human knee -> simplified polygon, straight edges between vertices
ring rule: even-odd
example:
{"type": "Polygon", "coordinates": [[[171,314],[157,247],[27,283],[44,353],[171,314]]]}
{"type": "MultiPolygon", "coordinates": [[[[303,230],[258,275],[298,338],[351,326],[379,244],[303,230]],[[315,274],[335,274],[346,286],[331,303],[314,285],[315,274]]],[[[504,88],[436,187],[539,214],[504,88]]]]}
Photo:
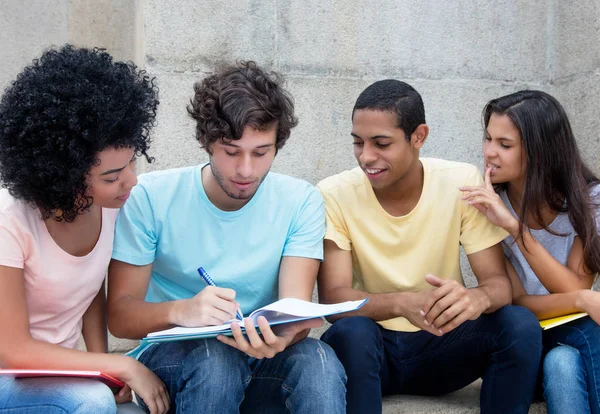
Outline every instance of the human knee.
{"type": "Polygon", "coordinates": [[[502,308],[493,314],[496,322],[495,327],[495,342],[499,350],[502,350],[503,357],[511,360],[521,365],[525,372],[527,367],[531,374],[538,371],[542,350],[542,337],[541,328],[537,319],[530,311],[522,307],[509,305],[502,308]]]}
{"type": "Polygon", "coordinates": [[[247,362],[247,356],[234,348],[224,344],[216,340],[209,340],[205,341],[193,351],[182,361],[180,381],[194,386],[201,385],[203,390],[214,389],[214,392],[225,391],[223,384],[228,384],[229,388],[241,385],[244,380],[248,379],[250,374],[247,362]]]}
{"type": "Polygon", "coordinates": [[[294,352],[291,358],[298,360],[302,367],[303,374],[311,378],[328,381],[331,380],[335,381],[342,380],[345,384],[345,371],[336,354],[332,348],[327,343],[313,338],[307,338],[302,341],[294,345],[294,352]]]}
{"type": "Polygon", "coordinates": [[[508,305],[501,308],[495,312],[499,321],[508,326],[512,327],[511,331],[517,333],[527,333],[533,330],[539,332],[540,330],[539,322],[535,315],[529,310],[521,306],[508,305]]]}
{"type": "Polygon", "coordinates": [[[586,352],[590,352],[597,347],[595,345],[600,339],[600,326],[592,319],[588,316],[573,322],[569,324],[568,344],[581,351],[586,350],[586,352]]]}
{"type": "Polygon", "coordinates": [[[117,408],[114,395],[110,388],[99,382],[89,381],[89,383],[84,386],[74,388],[72,393],[75,400],[72,405],[75,409],[70,412],[73,414],[92,414],[97,413],[108,414],[117,412],[117,408]]]}
{"type": "Polygon", "coordinates": [[[294,345],[292,351],[288,358],[291,368],[286,376],[285,385],[290,387],[303,394],[310,395],[316,400],[322,399],[339,398],[344,399],[346,390],[345,386],[347,379],[345,370],[332,348],[322,341],[312,338],[306,338],[306,339],[294,345]]]}
{"type": "Polygon", "coordinates": [[[543,368],[544,378],[553,379],[557,379],[561,381],[571,381],[571,380],[583,364],[582,358],[578,350],[570,346],[563,345],[559,345],[548,352],[543,362],[543,368]]]}
{"type": "Polygon", "coordinates": [[[377,341],[379,333],[378,325],[372,320],[365,317],[360,316],[356,317],[350,317],[341,319],[335,322],[323,335],[321,339],[333,347],[337,352],[340,347],[345,347],[350,345],[354,348],[360,348],[355,345],[362,344],[367,344],[371,342],[377,341]]]}
{"type": "Polygon", "coordinates": [[[534,345],[541,350],[542,338],[540,325],[538,320],[534,314],[526,308],[519,306],[513,306],[509,305],[502,308],[495,312],[497,320],[500,325],[500,332],[504,333],[505,337],[512,341],[527,341],[530,345],[534,345]]]}

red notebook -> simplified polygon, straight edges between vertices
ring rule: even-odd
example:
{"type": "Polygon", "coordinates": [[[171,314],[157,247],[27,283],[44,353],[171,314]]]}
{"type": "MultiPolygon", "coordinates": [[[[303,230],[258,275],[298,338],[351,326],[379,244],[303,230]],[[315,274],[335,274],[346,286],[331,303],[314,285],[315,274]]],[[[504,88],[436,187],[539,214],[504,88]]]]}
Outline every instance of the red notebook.
{"type": "Polygon", "coordinates": [[[125,385],[122,381],[110,375],[97,371],[85,371],[63,370],[48,370],[26,369],[0,369],[0,375],[11,376],[17,378],[48,377],[77,377],[94,379],[102,382],[108,386],[116,393],[125,385]]]}

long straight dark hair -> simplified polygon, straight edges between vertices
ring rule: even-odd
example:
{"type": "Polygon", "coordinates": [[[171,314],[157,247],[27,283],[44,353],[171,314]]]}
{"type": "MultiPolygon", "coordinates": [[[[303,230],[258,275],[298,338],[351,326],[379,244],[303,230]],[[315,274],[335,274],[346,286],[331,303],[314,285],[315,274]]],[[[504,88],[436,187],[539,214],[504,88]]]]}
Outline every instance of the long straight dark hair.
{"type": "MultiPolygon", "coordinates": [[[[597,230],[595,212],[597,206],[590,197],[590,188],[600,181],[583,161],[566,114],[560,103],[546,92],[531,90],[525,90],[491,100],[483,109],[483,122],[486,129],[492,114],[507,115],[519,131],[526,158],[526,176],[519,215],[520,233],[526,225],[526,219],[530,213],[536,223],[555,235],[542,220],[542,212],[545,206],[557,212],[566,212],[574,228],[584,244],[584,262],[587,268],[594,273],[600,272],[600,240],[597,230]]],[[[506,182],[498,187],[506,190],[506,182]]]]}

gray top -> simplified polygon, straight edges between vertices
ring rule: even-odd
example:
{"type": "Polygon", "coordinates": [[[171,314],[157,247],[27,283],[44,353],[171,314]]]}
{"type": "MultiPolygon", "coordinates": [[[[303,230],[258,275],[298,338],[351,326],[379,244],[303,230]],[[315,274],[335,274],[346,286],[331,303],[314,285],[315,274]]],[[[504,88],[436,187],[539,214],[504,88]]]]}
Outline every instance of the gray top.
{"type": "MultiPolygon", "coordinates": [[[[577,234],[570,221],[567,213],[559,213],[554,220],[548,227],[556,233],[567,235],[561,236],[554,235],[545,230],[529,230],[533,236],[552,256],[562,264],[566,266],[567,260],[577,234]]],[[[531,268],[520,250],[513,237],[509,235],[502,242],[505,255],[513,266],[528,295],[542,295],[550,293],[543,285],[531,268]]],[[[505,191],[501,191],[499,195],[506,206],[513,216],[518,217],[511,204],[505,191]]],[[[596,204],[599,200],[600,184],[590,189],[590,194],[592,199],[596,204]]],[[[596,218],[597,226],[600,221],[600,211],[596,210],[596,218]]]]}

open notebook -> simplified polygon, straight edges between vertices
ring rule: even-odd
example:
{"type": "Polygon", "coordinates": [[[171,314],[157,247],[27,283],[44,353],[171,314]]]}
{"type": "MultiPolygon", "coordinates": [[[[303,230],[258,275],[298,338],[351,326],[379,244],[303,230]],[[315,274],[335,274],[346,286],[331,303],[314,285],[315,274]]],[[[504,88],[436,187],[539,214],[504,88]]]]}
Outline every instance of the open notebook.
{"type": "Polygon", "coordinates": [[[97,371],[62,370],[49,370],[27,369],[0,369],[0,375],[11,376],[17,378],[53,377],[75,377],[92,379],[100,381],[107,385],[115,393],[119,391],[125,384],[120,380],[107,374],[97,371]]]}
{"type": "MultiPolygon", "coordinates": [[[[257,309],[248,316],[254,320],[257,327],[257,317],[264,316],[271,325],[275,325],[293,322],[347,312],[356,310],[363,306],[369,299],[345,302],[334,304],[320,304],[292,298],[282,299],[264,307],[257,309]]],[[[182,327],[177,327],[161,331],[150,333],[141,341],[147,343],[193,339],[207,338],[214,337],[218,335],[231,335],[230,323],[236,320],[234,319],[225,324],[216,326],[194,327],[196,328],[182,327]]]]}
{"type": "Polygon", "coordinates": [[[572,321],[589,315],[586,313],[576,313],[542,320],[540,320],[540,325],[544,331],[552,328],[572,321]]]}

